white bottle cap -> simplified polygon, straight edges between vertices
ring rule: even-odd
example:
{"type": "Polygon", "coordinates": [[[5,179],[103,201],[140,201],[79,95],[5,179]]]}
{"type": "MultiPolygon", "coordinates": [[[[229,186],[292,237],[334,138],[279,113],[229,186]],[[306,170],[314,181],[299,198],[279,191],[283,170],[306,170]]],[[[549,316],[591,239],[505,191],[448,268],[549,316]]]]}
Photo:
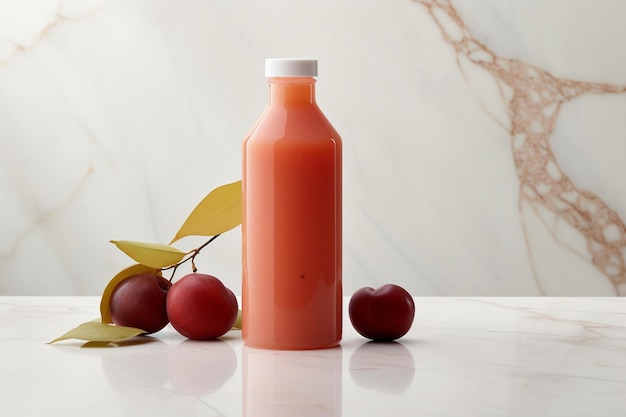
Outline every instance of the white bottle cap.
{"type": "Polygon", "coordinates": [[[313,59],[283,58],[273,58],[265,60],[265,77],[317,77],[317,60],[313,59]]]}

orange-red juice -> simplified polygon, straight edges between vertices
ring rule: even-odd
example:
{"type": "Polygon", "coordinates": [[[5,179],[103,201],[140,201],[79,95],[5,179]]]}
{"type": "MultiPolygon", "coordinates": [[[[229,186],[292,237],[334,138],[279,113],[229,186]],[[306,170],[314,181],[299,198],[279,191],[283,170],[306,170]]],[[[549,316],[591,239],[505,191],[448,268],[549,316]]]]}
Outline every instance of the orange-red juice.
{"type": "Polygon", "coordinates": [[[341,339],[341,299],[342,295],[341,276],[342,261],[341,246],[342,146],[340,137],[315,103],[315,80],[310,77],[270,77],[270,104],[243,143],[243,284],[242,288],[243,338],[247,346],[272,349],[313,349],[337,346],[341,339]]]}

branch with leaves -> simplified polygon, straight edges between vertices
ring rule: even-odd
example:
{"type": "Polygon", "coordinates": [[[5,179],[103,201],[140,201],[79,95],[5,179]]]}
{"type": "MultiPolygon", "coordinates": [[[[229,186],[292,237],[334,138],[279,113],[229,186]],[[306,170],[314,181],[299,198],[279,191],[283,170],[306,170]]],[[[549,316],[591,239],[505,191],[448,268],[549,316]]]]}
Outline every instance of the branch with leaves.
{"type": "Polygon", "coordinates": [[[131,328],[113,325],[109,308],[110,298],[116,286],[126,278],[140,274],[149,273],[162,276],[164,270],[172,270],[171,281],[178,267],[189,260],[192,264],[192,270],[196,272],[194,260],[199,253],[219,236],[241,224],[242,212],[242,188],[241,181],[232,183],[221,186],[211,191],[192,211],[169,244],[151,243],[126,240],[112,240],[111,242],[137,263],[126,268],[115,275],[108,283],[103,292],[100,303],[100,320],[82,324],[49,343],[53,343],[61,340],[74,339],[102,342],[115,342],[142,333],[140,329],[131,328]],[[199,247],[186,252],[171,245],[186,236],[210,236],[211,238],[199,247]]]}

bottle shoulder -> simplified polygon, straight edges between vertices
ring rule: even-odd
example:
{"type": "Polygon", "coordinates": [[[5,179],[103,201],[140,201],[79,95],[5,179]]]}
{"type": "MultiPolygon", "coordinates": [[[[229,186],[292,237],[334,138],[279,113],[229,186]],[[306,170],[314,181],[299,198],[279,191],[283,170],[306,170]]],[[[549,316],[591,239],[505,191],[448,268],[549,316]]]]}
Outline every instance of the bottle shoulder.
{"type": "Polygon", "coordinates": [[[285,106],[270,106],[265,109],[253,127],[246,136],[246,140],[262,141],[283,140],[292,138],[300,140],[319,140],[332,139],[336,141],[341,141],[340,136],[328,119],[317,105],[312,105],[283,107],[285,106]]]}

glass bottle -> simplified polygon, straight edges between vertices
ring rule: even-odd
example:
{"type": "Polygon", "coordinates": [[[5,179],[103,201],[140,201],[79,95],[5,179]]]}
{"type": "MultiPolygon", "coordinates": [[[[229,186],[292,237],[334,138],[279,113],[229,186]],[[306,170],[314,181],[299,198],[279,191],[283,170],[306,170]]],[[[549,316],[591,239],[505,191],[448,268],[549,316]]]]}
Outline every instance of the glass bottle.
{"type": "Polygon", "coordinates": [[[242,330],[244,343],[250,347],[291,350],[328,348],[340,344],[342,329],[342,140],[316,104],[315,89],[318,61],[306,59],[268,59],[264,65],[269,84],[269,104],[243,142],[243,208],[242,231],[243,235],[242,330]]]}

